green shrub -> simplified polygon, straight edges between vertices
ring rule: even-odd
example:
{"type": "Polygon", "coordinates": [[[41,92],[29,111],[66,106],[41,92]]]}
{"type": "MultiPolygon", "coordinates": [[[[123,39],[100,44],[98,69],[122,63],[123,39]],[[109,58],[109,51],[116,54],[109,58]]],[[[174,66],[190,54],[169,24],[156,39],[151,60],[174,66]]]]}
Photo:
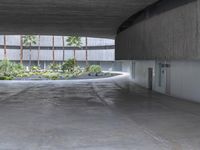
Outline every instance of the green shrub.
{"type": "Polygon", "coordinates": [[[15,76],[20,73],[24,71],[24,66],[20,64],[18,64],[11,62],[7,59],[5,59],[1,61],[0,64],[0,71],[2,75],[3,73],[3,75],[8,77],[15,76]]]}
{"type": "Polygon", "coordinates": [[[101,66],[97,65],[91,65],[88,70],[89,73],[97,73],[95,74],[100,73],[102,72],[102,70],[101,66]]]}
{"type": "Polygon", "coordinates": [[[1,75],[4,76],[8,76],[9,77],[13,75],[13,73],[11,72],[2,72],[1,75]]]}
{"type": "Polygon", "coordinates": [[[39,76],[43,74],[43,72],[37,72],[39,71],[35,72],[32,74],[37,75],[39,76]]]}
{"type": "Polygon", "coordinates": [[[13,77],[7,77],[6,75],[5,80],[13,80],[13,77]]]}
{"type": "Polygon", "coordinates": [[[53,80],[58,80],[59,78],[59,76],[57,75],[54,75],[50,76],[50,79],[53,80]]]}
{"type": "Polygon", "coordinates": [[[14,68],[14,67],[13,63],[8,60],[9,59],[5,59],[1,61],[0,64],[0,70],[2,73],[13,72],[14,68]]]}
{"type": "Polygon", "coordinates": [[[82,69],[78,66],[76,66],[73,71],[73,73],[72,71],[73,76],[78,76],[80,75],[85,71],[82,69]]]}
{"type": "Polygon", "coordinates": [[[87,65],[85,68],[85,72],[89,72],[90,65],[87,65]]]}
{"type": "Polygon", "coordinates": [[[5,76],[0,76],[0,80],[5,80],[5,76]]]}
{"type": "Polygon", "coordinates": [[[25,72],[21,73],[20,73],[16,75],[16,77],[20,77],[21,78],[26,77],[30,77],[31,75],[29,73],[25,72]]]}
{"type": "Polygon", "coordinates": [[[24,71],[24,66],[21,64],[19,64],[13,63],[13,69],[17,71],[24,71]]]}
{"type": "Polygon", "coordinates": [[[0,80],[12,80],[13,78],[14,77],[4,76],[0,76],[0,80]]]}
{"type": "Polygon", "coordinates": [[[74,77],[74,75],[72,74],[67,74],[63,77],[66,79],[68,79],[74,77]]]}
{"type": "Polygon", "coordinates": [[[58,80],[60,76],[60,75],[61,74],[57,73],[46,72],[42,74],[42,76],[48,79],[53,80],[58,80]]]}
{"type": "Polygon", "coordinates": [[[58,71],[62,68],[61,67],[59,64],[53,63],[49,65],[48,68],[54,71],[58,71]]]}
{"type": "Polygon", "coordinates": [[[69,59],[63,63],[61,67],[61,69],[64,73],[66,71],[73,72],[74,69],[77,65],[77,63],[75,59],[69,59]]]}
{"type": "Polygon", "coordinates": [[[41,70],[42,69],[38,66],[32,66],[31,69],[32,71],[36,71],[36,72],[41,70]]]}

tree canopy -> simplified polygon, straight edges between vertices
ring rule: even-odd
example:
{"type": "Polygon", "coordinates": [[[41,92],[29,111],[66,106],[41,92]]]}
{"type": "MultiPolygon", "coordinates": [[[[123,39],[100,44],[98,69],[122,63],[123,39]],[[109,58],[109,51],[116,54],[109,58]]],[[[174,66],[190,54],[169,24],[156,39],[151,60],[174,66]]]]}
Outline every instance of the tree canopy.
{"type": "Polygon", "coordinates": [[[37,37],[34,35],[27,35],[23,36],[23,45],[28,46],[29,46],[37,44],[37,37]]]}
{"type": "Polygon", "coordinates": [[[75,36],[69,36],[66,40],[66,41],[69,47],[70,46],[77,47],[81,47],[82,45],[81,37],[75,36]]]}

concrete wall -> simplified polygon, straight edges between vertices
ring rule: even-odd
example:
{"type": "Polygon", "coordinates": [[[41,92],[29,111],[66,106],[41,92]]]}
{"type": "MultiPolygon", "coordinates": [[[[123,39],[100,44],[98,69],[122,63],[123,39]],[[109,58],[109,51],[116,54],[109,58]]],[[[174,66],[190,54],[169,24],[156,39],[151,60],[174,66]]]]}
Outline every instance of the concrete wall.
{"type": "Polygon", "coordinates": [[[116,38],[116,59],[119,60],[147,59],[200,59],[200,49],[199,26],[200,22],[199,15],[199,8],[197,4],[199,4],[199,0],[161,0],[158,4],[147,9],[142,13],[135,17],[135,21],[132,26],[118,34],[116,38]]]}
{"type": "Polygon", "coordinates": [[[132,25],[124,30],[120,30],[116,38],[116,60],[134,60],[131,73],[133,78],[136,83],[144,87],[148,88],[148,68],[153,68],[153,90],[161,93],[194,101],[200,102],[200,51],[200,0],[162,0],[132,17],[133,20],[129,20],[126,25],[132,25]]]}
{"type": "Polygon", "coordinates": [[[200,61],[198,60],[192,60],[188,61],[182,60],[171,60],[166,62],[164,61],[158,61],[154,60],[150,61],[140,60],[142,61],[136,60],[135,61],[135,66],[134,70],[135,75],[134,82],[146,88],[148,88],[148,68],[153,68],[154,72],[153,79],[153,90],[162,93],[176,97],[180,97],[181,98],[195,101],[200,102],[200,96],[199,92],[200,86],[200,61]],[[158,66],[160,62],[165,63],[166,63],[171,66],[168,68],[162,68],[161,77],[159,77],[159,69],[158,66]],[[161,82],[159,86],[159,83],[159,78],[160,78],[161,82]]]}

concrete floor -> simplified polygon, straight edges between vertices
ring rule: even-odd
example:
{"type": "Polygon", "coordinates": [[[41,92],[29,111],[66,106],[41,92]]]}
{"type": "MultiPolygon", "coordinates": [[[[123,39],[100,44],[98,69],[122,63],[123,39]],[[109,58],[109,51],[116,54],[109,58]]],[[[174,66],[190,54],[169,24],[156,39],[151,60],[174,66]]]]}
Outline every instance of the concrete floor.
{"type": "Polygon", "coordinates": [[[0,150],[199,150],[200,146],[200,104],[184,101],[155,93],[150,92],[135,85],[131,86],[131,91],[126,89],[122,88],[114,82],[106,80],[99,82],[77,82],[69,81],[39,82],[1,82],[0,87],[0,150]]]}

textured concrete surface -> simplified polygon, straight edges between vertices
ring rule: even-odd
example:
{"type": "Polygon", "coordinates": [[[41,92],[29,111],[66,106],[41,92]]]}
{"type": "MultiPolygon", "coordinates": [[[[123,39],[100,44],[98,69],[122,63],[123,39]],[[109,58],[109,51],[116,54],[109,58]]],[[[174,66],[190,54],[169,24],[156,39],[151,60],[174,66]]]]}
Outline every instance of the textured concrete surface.
{"type": "Polygon", "coordinates": [[[200,40],[199,28],[200,28],[198,20],[200,18],[199,16],[200,5],[197,5],[199,0],[163,0],[150,11],[148,10],[143,14],[134,20],[140,20],[135,24],[134,24],[129,28],[119,34],[116,39],[116,59],[120,60],[149,59],[200,59],[200,40]],[[184,4],[178,4],[180,3],[186,3],[184,4]]]}
{"type": "Polygon", "coordinates": [[[153,93],[134,85],[126,89],[110,80],[102,80],[99,82],[60,81],[48,82],[1,82],[0,87],[0,150],[199,150],[200,144],[200,132],[199,128],[200,122],[200,104],[185,101],[166,96],[153,93]]]}
{"type": "Polygon", "coordinates": [[[150,4],[158,0],[92,0],[22,0],[1,0],[0,7],[0,20],[2,20],[0,23],[0,34],[44,34],[67,35],[76,34],[85,36],[100,37],[105,37],[114,38],[118,28],[128,17],[144,8],[150,4]]]}

